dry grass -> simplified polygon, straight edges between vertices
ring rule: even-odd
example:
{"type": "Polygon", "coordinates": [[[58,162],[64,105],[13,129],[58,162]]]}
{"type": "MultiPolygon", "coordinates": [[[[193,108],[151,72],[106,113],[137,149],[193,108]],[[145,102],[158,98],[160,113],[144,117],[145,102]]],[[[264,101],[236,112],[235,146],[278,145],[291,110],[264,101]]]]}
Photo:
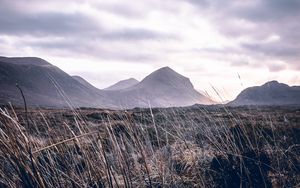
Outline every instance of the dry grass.
{"type": "Polygon", "coordinates": [[[149,187],[294,187],[298,187],[300,182],[299,147],[300,120],[299,109],[295,108],[279,108],[275,110],[271,108],[254,109],[198,107],[186,108],[152,109],[136,109],[128,111],[115,111],[95,109],[55,110],[31,109],[29,113],[29,121],[27,125],[25,113],[19,109],[15,110],[11,107],[2,107],[0,113],[0,187],[149,187]]]}

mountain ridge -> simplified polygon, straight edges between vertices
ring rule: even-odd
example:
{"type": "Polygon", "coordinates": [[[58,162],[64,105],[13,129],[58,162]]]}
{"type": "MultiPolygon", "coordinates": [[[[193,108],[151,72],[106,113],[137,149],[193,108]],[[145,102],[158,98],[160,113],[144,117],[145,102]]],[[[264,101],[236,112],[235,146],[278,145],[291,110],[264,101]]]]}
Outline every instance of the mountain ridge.
{"type": "Polygon", "coordinates": [[[300,104],[300,86],[290,86],[286,84],[273,80],[273,81],[266,82],[266,83],[260,86],[255,86],[244,89],[234,100],[228,103],[228,105],[238,106],[241,105],[285,105],[300,104]]]}
{"type": "Polygon", "coordinates": [[[79,76],[75,75],[72,76],[72,77],[83,85],[89,89],[96,91],[100,90],[99,89],[91,84],[83,78],[79,76]]]}
{"type": "Polygon", "coordinates": [[[108,87],[103,89],[104,90],[119,90],[128,88],[133,86],[139,83],[139,81],[134,78],[128,78],[130,79],[121,80],[114,84],[108,87]]]}
{"type": "Polygon", "coordinates": [[[21,65],[34,65],[41,66],[46,65],[50,65],[54,66],[53,65],[41,58],[37,57],[8,57],[0,56],[0,63],[1,61],[4,62],[11,63],[21,65]]]}
{"type": "Polygon", "coordinates": [[[14,63],[16,62],[10,62],[14,59],[9,59],[6,63],[3,57],[0,61],[0,82],[1,86],[0,97],[0,102],[3,103],[11,102],[19,106],[22,102],[19,92],[15,86],[16,82],[21,87],[23,91],[29,106],[34,106],[67,107],[71,105],[78,106],[94,106],[91,104],[105,104],[99,96],[102,93],[93,91],[87,91],[86,87],[63,71],[49,63],[46,67],[44,62],[40,65],[36,63],[35,58],[33,58],[33,63],[29,62],[32,58],[24,58],[22,62],[14,63]]]}
{"type": "Polygon", "coordinates": [[[125,107],[132,108],[134,107],[134,104],[139,104],[139,107],[150,107],[148,106],[157,107],[187,106],[192,105],[198,103],[207,104],[211,104],[212,101],[195,90],[192,84],[188,78],[181,75],[168,67],[163,67],[153,72],[147,76],[141,81],[137,84],[131,87],[121,90],[117,93],[111,93],[110,95],[114,100],[118,101],[120,105],[125,107]]]}
{"type": "Polygon", "coordinates": [[[0,104],[7,104],[8,101],[19,106],[22,102],[14,83],[18,83],[24,91],[29,106],[35,106],[66,107],[71,104],[77,107],[123,108],[146,107],[169,107],[188,106],[197,103],[208,104],[212,101],[196,91],[188,78],[181,75],[168,67],[164,67],[155,71],[147,76],[140,82],[135,81],[132,79],[135,83],[130,86],[116,90],[102,90],[95,87],[82,78],[77,76],[73,77],[69,75],[57,67],[40,58],[30,57],[24,57],[10,58],[0,57],[0,85],[3,89],[0,92],[0,104]]]}

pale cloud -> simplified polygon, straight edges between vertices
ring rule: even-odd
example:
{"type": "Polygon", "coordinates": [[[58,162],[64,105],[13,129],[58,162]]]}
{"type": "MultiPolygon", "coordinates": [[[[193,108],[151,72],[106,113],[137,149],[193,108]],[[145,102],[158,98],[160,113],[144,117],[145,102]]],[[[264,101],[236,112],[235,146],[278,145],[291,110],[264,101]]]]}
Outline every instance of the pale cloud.
{"type": "Polygon", "coordinates": [[[89,0],[55,0],[51,1],[27,0],[12,1],[8,0],[0,0],[0,42],[1,56],[38,56],[47,60],[71,74],[79,74],[98,87],[102,88],[119,80],[134,77],[140,80],[152,71],[163,66],[169,66],[185,76],[189,77],[197,89],[208,92],[214,97],[218,99],[212,86],[223,95],[224,100],[233,99],[244,87],[261,84],[271,79],[275,79],[293,85],[299,84],[300,36],[299,32],[300,26],[300,3],[296,0],[246,0],[229,1],[215,0],[211,1],[205,0],[162,0],[113,0],[107,1],[89,0]],[[241,80],[237,77],[237,73],[241,76],[241,80]]]}

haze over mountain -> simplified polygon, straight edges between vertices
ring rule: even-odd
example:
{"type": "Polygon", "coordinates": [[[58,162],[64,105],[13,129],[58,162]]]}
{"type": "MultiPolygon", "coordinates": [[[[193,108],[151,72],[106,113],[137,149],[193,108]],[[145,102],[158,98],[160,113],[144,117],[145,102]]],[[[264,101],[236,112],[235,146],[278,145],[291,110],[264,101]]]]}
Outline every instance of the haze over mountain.
{"type": "Polygon", "coordinates": [[[122,80],[104,89],[105,90],[119,90],[128,88],[133,86],[139,83],[139,81],[134,78],[128,78],[130,79],[122,80]]]}
{"type": "Polygon", "coordinates": [[[259,86],[251,87],[244,90],[236,97],[236,99],[229,103],[227,104],[232,105],[283,105],[287,105],[300,104],[300,86],[291,86],[291,87],[285,84],[277,82],[278,81],[271,81],[259,86]]]}
{"type": "Polygon", "coordinates": [[[22,105],[22,97],[14,84],[18,83],[24,92],[27,102],[29,106],[56,107],[66,107],[70,104],[76,107],[96,107],[115,108],[154,107],[166,107],[185,106],[192,105],[196,103],[205,104],[210,104],[212,101],[195,90],[189,79],[179,74],[168,67],[162,68],[145,77],[141,82],[131,79],[120,82],[104,90],[97,89],[81,77],[69,75],[58,68],[39,58],[32,57],[20,58],[12,58],[0,57],[0,84],[1,88],[0,95],[0,104],[6,104],[9,102],[16,105],[22,105]]]}

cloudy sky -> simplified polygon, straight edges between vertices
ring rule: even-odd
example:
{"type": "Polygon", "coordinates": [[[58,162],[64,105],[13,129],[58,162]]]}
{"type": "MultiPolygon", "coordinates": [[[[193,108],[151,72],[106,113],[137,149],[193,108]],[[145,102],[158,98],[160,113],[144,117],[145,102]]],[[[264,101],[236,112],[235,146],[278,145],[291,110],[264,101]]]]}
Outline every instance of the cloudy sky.
{"type": "Polygon", "coordinates": [[[107,1],[91,0],[54,0],[50,1],[30,0],[0,0],[0,56],[36,56],[41,57],[72,75],[80,75],[99,88],[105,87],[119,80],[133,77],[140,80],[148,74],[161,67],[168,66],[191,79],[196,89],[206,91],[216,99],[220,100],[213,88],[217,90],[223,100],[233,99],[241,90],[249,86],[258,85],[270,80],[276,80],[292,85],[300,85],[300,0],[294,0],[169,0],[111,0],[107,1]]]}

